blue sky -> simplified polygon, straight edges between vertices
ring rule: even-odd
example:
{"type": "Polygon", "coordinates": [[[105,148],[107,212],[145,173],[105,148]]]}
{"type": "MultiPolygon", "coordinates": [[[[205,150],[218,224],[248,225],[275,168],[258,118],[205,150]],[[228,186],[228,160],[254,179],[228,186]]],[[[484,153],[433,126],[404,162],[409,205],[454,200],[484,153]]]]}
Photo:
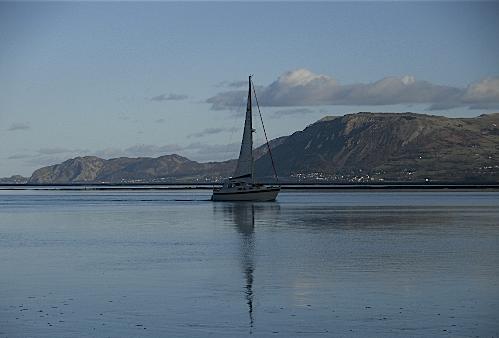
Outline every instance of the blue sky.
{"type": "MultiPolygon", "coordinates": [[[[154,156],[177,153],[199,161],[218,160],[236,157],[244,113],[244,87],[238,85],[251,73],[258,88],[267,129],[272,138],[301,129],[325,115],[339,115],[360,111],[414,111],[456,117],[469,117],[499,110],[499,3],[456,2],[340,3],[236,3],[94,2],[88,3],[0,2],[0,177],[15,174],[30,175],[34,169],[76,156],[95,155],[107,158],[119,156],[154,156]]],[[[257,143],[263,140],[257,132],[257,143]]]]}

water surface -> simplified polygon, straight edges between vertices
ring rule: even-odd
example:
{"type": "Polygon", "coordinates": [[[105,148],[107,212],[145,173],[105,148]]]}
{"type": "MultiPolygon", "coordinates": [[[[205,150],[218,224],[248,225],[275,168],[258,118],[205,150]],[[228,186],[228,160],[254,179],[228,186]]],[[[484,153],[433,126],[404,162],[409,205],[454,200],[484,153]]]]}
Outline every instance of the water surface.
{"type": "Polygon", "coordinates": [[[208,336],[303,336],[398,337],[403,336],[498,337],[499,330],[499,192],[282,192],[276,203],[241,203],[209,202],[209,191],[142,192],[40,191],[0,191],[0,336],[16,337],[147,336],[203,337],[208,336]]]}

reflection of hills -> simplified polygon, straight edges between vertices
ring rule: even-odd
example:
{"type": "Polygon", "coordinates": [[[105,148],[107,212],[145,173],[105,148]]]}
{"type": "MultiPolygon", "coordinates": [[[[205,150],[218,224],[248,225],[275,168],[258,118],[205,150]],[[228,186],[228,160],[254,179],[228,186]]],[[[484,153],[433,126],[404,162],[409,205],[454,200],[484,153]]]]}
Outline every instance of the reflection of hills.
{"type": "Polygon", "coordinates": [[[255,265],[255,216],[260,219],[269,220],[275,219],[275,215],[279,213],[279,204],[275,203],[262,203],[240,202],[215,204],[215,209],[217,212],[220,207],[224,215],[225,220],[232,223],[236,228],[240,236],[240,260],[245,279],[244,289],[246,302],[248,306],[249,321],[249,329],[251,334],[254,322],[253,309],[253,301],[254,295],[253,288],[255,265]]]}
{"type": "MultiPolygon", "coordinates": [[[[448,235],[468,222],[465,217],[468,212],[458,207],[437,206],[433,207],[389,206],[373,206],[287,205],[283,204],[281,208],[280,220],[274,227],[279,236],[279,247],[281,251],[293,247],[293,263],[281,257],[285,262],[279,264],[305,267],[305,271],[317,280],[327,279],[328,271],[372,271],[378,273],[377,278],[390,278],[391,273],[405,271],[417,271],[421,274],[446,271],[448,235]],[[287,234],[298,231],[303,234],[303,241],[288,238],[287,234]],[[410,244],[417,241],[417,247],[410,244]],[[435,250],[435,245],[441,249],[435,250]]],[[[270,256],[277,257],[281,252],[268,248],[270,256]]]]}
{"type": "Polygon", "coordinates": [[[430,226],[434,224],[444,225],[453,223],[452,210],[458,211],[457,207],[452,208],[439,206],[437,207],[415,207],[361,206],[307,206],[303,208],[297,206],[291,210],[286,210],[286,217],[282,220],[286,227],[303,227],[333,229],[352,229],[395,228],[399,230],[410,229],[414,227],[420,228],[430,226]]]}

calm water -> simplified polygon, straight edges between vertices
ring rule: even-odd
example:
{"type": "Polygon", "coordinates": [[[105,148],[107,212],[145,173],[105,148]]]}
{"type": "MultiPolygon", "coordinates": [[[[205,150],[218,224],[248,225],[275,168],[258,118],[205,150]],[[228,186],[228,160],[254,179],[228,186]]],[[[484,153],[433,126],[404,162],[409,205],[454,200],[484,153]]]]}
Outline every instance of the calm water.
{"type": "Polygon", "coordinates": [[[151,192],[113,192],[1,191],[0,196],[0,336],[17,337],[146,336],[202,337],[207,336],[304,336],[398,337],[402,336],[497,337],[499,332],[499,192],[283,192],[276,203],[215,203],[208,201],[209,191],[151,192]]]}

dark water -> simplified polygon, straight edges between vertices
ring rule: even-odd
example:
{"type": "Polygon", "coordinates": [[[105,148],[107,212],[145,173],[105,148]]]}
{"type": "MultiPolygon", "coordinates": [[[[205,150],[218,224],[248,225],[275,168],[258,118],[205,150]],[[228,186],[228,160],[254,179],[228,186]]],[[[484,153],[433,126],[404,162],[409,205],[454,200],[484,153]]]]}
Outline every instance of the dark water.
{"type": "Polygon", "coordinates": [[[499,331],[499,192],[333,192],[281,193],[277,203],[215,203],[207,201],[210,192],[70,192],[2,191],[0,195],[0,337],[82,337],[164,336],[187,337],[283,336],[398,337],[403,336],[498,337],[499,331]]]}

